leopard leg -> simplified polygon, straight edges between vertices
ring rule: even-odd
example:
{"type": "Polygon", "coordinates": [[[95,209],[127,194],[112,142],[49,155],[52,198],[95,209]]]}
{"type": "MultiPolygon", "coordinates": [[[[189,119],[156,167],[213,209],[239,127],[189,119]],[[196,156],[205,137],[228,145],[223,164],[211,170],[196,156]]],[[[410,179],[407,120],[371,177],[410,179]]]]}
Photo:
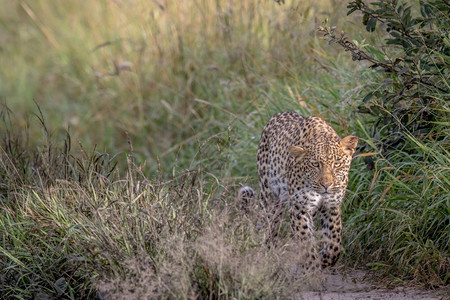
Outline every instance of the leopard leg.
{"type": "Polygon", "coordinates": [[[261,192],[260,205],[263,207],[261,216],[267,230],[265,242],[270,247],[276,247],[278,243],[278,237],[281,227],[286,205],[281,201],[279,193],[280,189],[278,189],[271,182],[269,175],[275,178],[277,174],[267,174],[263,172],[260,172],[260,188],[261,192]]]}
{"type": "Polygon", "coordinates": [[[313,216],[315,213],[316,208],[309,203],[304,203],[294,202],[291,207],[290,210],[291,227],[294,233],[294,236],[299,240],[299,250],[302,256],[302,260],[301,267],[308,272],[313,272],[320,269],[320,263],[318,254],[315,246],[314,227],[313,216]]]}
{"type": "Polygon", "coordinates": [[[339,205],[328,206],[322,206],[320,210],[320,223],[322,228],[324,245],[320,253],[322,267],[326,267],[331,266],[335,264],[338,258],[341,251],[341,238],[342,230],[341,209],[339,205]]]}
{"type": "Polygon", "coordinates": [[[285,210],[285,208],[281,202],[274,198],[270,203],[266,202],[264,206],[263,213],[264,218],[266,225],[267,231],[266,240],[266,244],[270,247],[276,247],[278,244],[279,234],[282,226],[282,222],[285,210]]]}

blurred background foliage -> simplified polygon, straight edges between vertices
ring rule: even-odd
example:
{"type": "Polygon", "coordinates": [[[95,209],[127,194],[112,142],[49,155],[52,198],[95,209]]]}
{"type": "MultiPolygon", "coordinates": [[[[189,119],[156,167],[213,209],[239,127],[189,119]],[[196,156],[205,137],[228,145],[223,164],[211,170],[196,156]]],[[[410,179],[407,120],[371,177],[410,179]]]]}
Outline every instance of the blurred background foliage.
{"type": "MultiPolygon", "coordinates": [[[[179,150],[192,157],[192,146],[211,134],[225,131],[232,120],[242,119],[246,124],[251,113],[264,111],[268,113],[255,116],[263,121],[277,110],[265,109],[269,102],[281,109],[295,108],[297,95],[302,101],[313,98],[308,105],[320,112],[330,103],[322,98],[331,89],[336,102],[345,91],[345,82],[333,82],[328,64],[348,65],[339,53],[328,46],[326,54],[315,33],[316,27],[327,18],[331,22],[345,26],[345,1],[294,2],[281,6],[269,1],[185,1],[178,3],[167,1],[96,1],[90,4],[62,1],[5,1],[2,8],[1,74],[0,97],[17,116],[16,121],[21,128],[32,127],[30,137],[38,137],[39,128],[28,125],[30,112],[36,112],[35,100],[41,108],[54,134],[69,131],[74,141],[81,141],[87,148],[97,144],[101,149],[116,152],[128,149],[126,131],[133,141],[135,154],[150,162],[161,160],[164,166],[172,164],[179,150]],[[315,81],[316,76],[325,77],[328,82],[319,91],[310,89],[308,81],[315,81]],[[317,60],[325,60],[320,64],[312,64],[317,60]]],[[[342,76],[352,76],[342,71],[342,76]]]]}
{"type": "Polygon", "coordinates": [[[36,0],[12,1],[0,0],[0,90],[1,112],[0,207],[1,257],[0,296],[99,297],[110,288],[120,295],[120,278],[142,278],[136,282],[124,281],[138,292],[144,286],[151,286],[154,297],[232,297],[241,298],[284,297],[299,283],[282,276],[283,271],[271,269],[272,261],[283,262],[273,253],[257,254],[251,251],[263,246],[251,222],[234,210],[236,189],[245,184],[257,187],[256,151],[263,124],[276,112],[287,110],[323,117],[342,135],[353,134],[361,138],[360,148],[351,170],[348,196],[344,204],[345,250],[339,265],[369,269],[388,284],[409,283],[430,287],[449,284],[450,202],[448,112],[449,5],[445,0],[403,1],[348,1],[336,0],[302,1],[233,1],[208,0],[176,1],[106,0],[90,1],[36,0]],[[193,246],[211,239],[227,249],[229,264],[218,261],[223,250],[193,246]],[[256,257],[264,278],[236,271],[246,264],[255,270],[248,257],[256,257]],[[129,262],[136,258],[147,268],[144,275],[129,262]]]}

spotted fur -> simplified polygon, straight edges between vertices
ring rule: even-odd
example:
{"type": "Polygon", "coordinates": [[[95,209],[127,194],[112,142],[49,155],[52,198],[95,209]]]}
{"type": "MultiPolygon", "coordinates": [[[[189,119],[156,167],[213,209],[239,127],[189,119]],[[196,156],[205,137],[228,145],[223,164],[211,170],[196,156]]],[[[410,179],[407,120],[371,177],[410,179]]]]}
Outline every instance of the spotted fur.
{"type": "MultiPolygon", "coordinates": [[[[341,236],[342,232],[341,207],[348,181],[348,174],[353,154],[358,142],[358,137],[348,136],[342,139],[337,134],[324,120],[316,117],[304,118],[295,112],[282,112],[273,116],[265,126],[261,136],[257,156],[257,164],[259,176],[261,200],[268,214],[272,234],[271,238],[276,238],[283,212],[289,211],[291,228],[298,239],[301,247],[306,247],[307,252],[304,257],[304,268],[311,270],[329,266],[335,263],[341,250],[341,236]],[[314,217],[319,216],[323,239],[322,249],[317,253],[314,237],[314,217]]],[[[240,192],[241,199],[248,203],[255,193],[250,187],[243,187],[240,192]]]]}

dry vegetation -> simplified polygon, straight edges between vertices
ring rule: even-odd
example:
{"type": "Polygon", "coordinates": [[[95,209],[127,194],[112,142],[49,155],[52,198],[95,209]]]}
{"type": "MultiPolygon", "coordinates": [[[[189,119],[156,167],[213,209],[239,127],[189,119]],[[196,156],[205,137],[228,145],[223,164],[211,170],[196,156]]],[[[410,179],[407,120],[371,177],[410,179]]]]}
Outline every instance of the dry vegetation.
{"type": "MultiPolygon", "coordinates": [[[[256,149],[261,129],[271,115],[282,110],[296,110],[306,115],[321,115],[342,135],[351,133],[360,136],[367,152],[379,152],[380,146],[373,141],[369,127],[376,120],[357,113],[364,84],[375,82],[378,75],[326,43],[315,32],[325,19],[364,43],[380,41],[383,32],[366,36],[357,25],[361,16],[346,16],[346,1],[331,0],[309,1],[287,1],[283,6],[268,0],[253,1],[215,0],[174,1],[104,0],[86,2],[57,0],[0,1],[0,98],[2,102],[0,132],[0,297],[24,299],[37,298],[156,298],[263,299],[284,298],[321,285],[321,274],[305,277],[296,267],[300,254],[287,234],[276,249],[266,247],[257,208],[245,215],[235,201],[237,189],[243,184],[256,185],[256,149]]],[[[448,284],[450,263],[448,255],[450,186],[448,137],[437,143],[418,140],[412,136],[407,139],[407,146],[388,156],[377,155],[369,170],[361,157],[354,160],[348,197],[344,206],[345,225],[345,252],[339,263],[348,267],[369,268],[388,281],[419,284],[430,287],[448,284]]],[[[448,124],[444,123],[441,130],[448,132],[448,124]]]]}

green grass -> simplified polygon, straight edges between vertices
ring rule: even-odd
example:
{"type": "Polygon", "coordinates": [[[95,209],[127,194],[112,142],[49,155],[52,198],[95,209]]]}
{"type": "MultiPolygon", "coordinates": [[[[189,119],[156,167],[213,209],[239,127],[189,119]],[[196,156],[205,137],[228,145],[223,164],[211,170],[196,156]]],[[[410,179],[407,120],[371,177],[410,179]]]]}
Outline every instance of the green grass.
{"type": "MultiPolygon", "coordinates": [[[[345,14],[329,16],[326,7],[333,3],[344,10],[345,4],[326,1],[317,4],[303,3],[280,7],[269,1],[251,3],[232,1],[227,4],[215,1],[200,1],[176,5],[161,2],[165,9],[161,9],[153,2],[138,1],[134,4],[104,0],[82,6],[60,1],[55,4],[43,1],[4,2],[2,23],[6,28],[2,43],[0,96],[22,121],[17,125],[23,128],[27,126],[25,115],[36,110],[33,99],[40,105],[50,126],[57,134],[69,129],[73,140],[80,141],[88,148],[98,145],[102,151],[114,152],[127,150],[127,132],[133,141],[136,154],[150,163],[163,162],[163,167],[172,164],[180,147],[186,152],[192,144],[226,128],[230,122],[254,111],[266,111],[267,102],[273,102],[277,109],[283,109],[285,100],[296,102],[286,91],[287,85],[294,91],[300,89],[302,98],[306,87],[298,86],[299,82],[325,72],[319,65],[304,64],[320,57],[311,50],[317,48],[314,30],[328,15],[332,21],[345,14]]],[[[31,137],[38,136],[39,128],[31,124],[31,137]]],[[[181,157],[192,157],[195,153],[187,153],[181,157]]],[[[312,103],[322,95],[313,95],[312,103]]],[[[273,109],[268,109],[265,117],[273,113],[273,109]]]]}
{"type": "Polygon", "coordinates": [[[398,151],[389,158],[381,158],[376,161],[374,172],[363,172],[364,165],[357,166],[361,172],[354,177],[351,189],[357,191],[345,204],[348,246],[346,255],[356,262],[363,262],[373,269],[380,271],[377,275],[390,285],[397,284],[400,279],[422,283],[429,287],[438,286],[448,281],[449,263],[448,256],[450,196],[448,151],[433,143],[423,144],[409,136],[409,151],[398,151]],[[417,151],[418,145],[422,151],[411,154],[411,148],[417,151]]]}
{"type": "MultiPolygon", "coordinates": [[[[243,215],[235,201],[237,189],[245,183],[257,187],[256,152],[261,130],[272,114],[285,110],[296,110],[306,115],[322,115],[341,135],[356,134],[366,146],[364,152],[379,152],[368,131],[373,120],[356,113],[362,88],[377,75],[321,39],[314,31],[325,18],[358,39],[377,40],[379,35],[364,37],[355,24],[359,19],[346,16],[346,3],[339,1],[289,2],[280,6],[270,1],[184,1],[180,6],[168,1],[94,1],[80,5],[71,1],[1,1],[0,22],[0,100],[5,104],[1,111],[0,181],[0,296],[17,299],[49,296],[65,298],[125,297],[190,298],[284,298],[321,283],[320,275],[305,279],[292,276],[296,260],[290,239],[283,240],[279,253],[266,248],[263,242],[265,233],[253,216],[243,215]]],[[[344,205],[345,231],[345,252],[339,263],[344,266],[373,269],[378,276],[390,275],[397,282],[434,286],[448,284],[449,196],[448,139],[426,143],[407,136],[408,147],[389,156],[374,156],[375,168],[368,171],[362,157],[354,160],[347,200],[344,205]]],[[[441,129],[448,132],[448,124],[441,124],[441,129]]]]}

